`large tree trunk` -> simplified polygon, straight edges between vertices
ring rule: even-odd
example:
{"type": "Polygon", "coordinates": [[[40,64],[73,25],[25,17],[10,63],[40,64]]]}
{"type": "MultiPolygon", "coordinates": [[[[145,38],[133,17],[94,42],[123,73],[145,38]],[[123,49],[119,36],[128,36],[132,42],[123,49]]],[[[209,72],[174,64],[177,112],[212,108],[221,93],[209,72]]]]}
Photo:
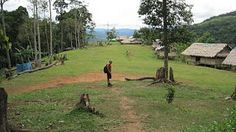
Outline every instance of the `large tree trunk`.
{"type": "Polygon", "coordinates": [[[39,23],[38,10],[38,3],[37,2],[39,1],[36,1],[36,11],[37,25],[37,31],[38,43],[38,47],[39,57],[39,61],[38,59],[39,63],[38,61],[39,65],[41,65],[41,57],[42,59],[41,50],[41,41],[40,34],[39,23]]]}
{"type": "Polygon", "coordinates": [[[71,31],[70,35],[70,39],[71,43],[70,47],[71,45],[71,49],[73,49],[73,35],[71,31]]]}
{"type": "Polygon", "coordinates": [[[47,49],[48,54],[50,54],[50,45],[48,39],[48,32],[47,34],[48,30],[47,27],[47,23],[45,23],[45,36],[47,47],[48,51],[47,49]]]}
{"type": "Polygon", "coordinates": [[[8,132],[9,130],[7,120],[7,98],[8,96],[5,90],[3,89],[5,88],[0,88],[0,132],[8,132]]]}
{"type": "Polygon", "coordinates": [[[147,80],[151,80],[155,81],[157,79],[154,77],[140,77],[142,78],[135,79],[125,78],[126,81],[140,81],[147,80]]]}
{"type": "Polygon", "coordinates": [[[62,22],[60,26],[61,34],[60,33],[61,36],[60,43],[61,47],[60,45],[60,51],[63,51],[63,31],[62,22]]]}
{"type": "Polygon", "coordinates": [[[165,71],[166,71],[164,67],[160,67],[162,68],[157,69],[156,74],[156,79],[157,81],[161,81],[161,82],[165,81],[165,76],[166,78],[165,71]]]}
{"type": "Polygon", "coordinates": [[[7,58],[8,66],[9,70],[11,67],[11,61],[9,49],[6,49],[7,58]]]}
{"type": "Polygon", "coordinates": [[[77,10],[75,13],[75,18],[74,27],[75,31],[73,32],[75,32],[74,36],[75,38],[75,42],[76,48],[78,48],[78,44],[77,33],[77,10]]]}
{"type": "Polygon", "coordinates": [[[52,15],[51,11],[52,13],[51,8],[51,0],[49,0],[49,5],[50,19],[50,53],[51,57],[53,53],[52,38],[52,15]]]}
{"type": "Polygon", "coordinates": [[[170,68],[170,80],[166,80],[166,69],[163,67],[162,67],[158,69],[157,68],[156,75],[155,77],[143,77],[135,79],[125,78],[126,81],[138,81],[149,80],[153,80],[153,81],[150,85],[158,83],[163,83],[161,82],[170,83],[175,83],[174,77],[173,70],[174,69],[170,68]]]}
{"type": "Polygon", "coordinates": [[[37,55],[38,54],[37,47],[37,41],[36,28],[36,8],[35,3],[33,9],[34,15],[33,13],[34,17],[34,51],[35,59],[34,57],[35,61],[36,63],[38,58],[37,55]]]}
{"type": "MultiPolygon", "coordinates": [[[[4,1],[2,0],[1,1],[0,5],[1,3],[1,11],[2,23],[3,31],[3,35],[6,36],[6,32],[5,21],[3,7],[4,1]]],[[[6,52],[8,65],[9,70],[11,67],[11,62],[10,53],[8,52],[10,52],[8,48],[6,48],[6,52]]]]}
{"type": "Polygon", "coordinates": [[[80,48],[81,44],[80,37],[80,23],[79,21],[77,28],[77,39],[78,47],[76,48],[80,48]]]}
{"type": "Polygon", "coordinates": [[[164,47],[164,60],[165,76],[165,81],[169,80],[168,79],[168,54],[169,48],[167,40],[167,9],[166,0],[163,0],[163,20],[164,24],[163,22],[164,26],[163,24],[164,28],[163,30],[164,32],[164,37],[163,41],[165,49],[164,47]]]}
{"type": "Polygon", "coordinates": [[[157,68],[156,75],[155,77],[143,77],[136,79],[125,78],[126,81],[136,81],[151,80],[160,82],[164,82],[165,80],[165,68],[162,67],[158,69],[157,68]]]}
{"type": "Polygon", "coordinates": [[[46,33],[44,33],[46,41],[47,49],[47,51],[50,55],[50,46],[48,40],[48,34],[47,29],[48,31],[47,26],[47,21],[45,11],[44,12],[44,29],[45,27],[44,32],[46,33]]]}

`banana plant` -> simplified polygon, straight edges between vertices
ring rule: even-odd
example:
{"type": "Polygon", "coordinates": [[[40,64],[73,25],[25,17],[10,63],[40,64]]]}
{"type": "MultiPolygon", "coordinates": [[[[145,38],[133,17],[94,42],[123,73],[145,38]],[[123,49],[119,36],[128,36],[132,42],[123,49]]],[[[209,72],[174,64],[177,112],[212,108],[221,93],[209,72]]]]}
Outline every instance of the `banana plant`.
{"type": "Polygon", "coordinates": [[[19,57],[19,58],[21,62],[21,63],[28,62],[30,61],[30,57],[31,59],[34,54],[33,50],[29,45],[25,48],[21,46],[18,48],[16,48],[14,49],[18,52],[14,54],[18,57],[19,57]]]}

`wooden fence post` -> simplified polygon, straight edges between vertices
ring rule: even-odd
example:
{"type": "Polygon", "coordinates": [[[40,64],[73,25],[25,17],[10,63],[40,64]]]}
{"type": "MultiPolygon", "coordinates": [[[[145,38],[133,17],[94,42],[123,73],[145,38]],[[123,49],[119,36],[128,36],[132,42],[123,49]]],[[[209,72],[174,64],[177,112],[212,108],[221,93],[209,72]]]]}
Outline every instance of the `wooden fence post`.
{"type": "Polygon", "coordinates": [[[0,88],[0,132],[7,132],[9,131],[8,127],[7,118],[7,98],[8,96],[5,90],[3,89],[5,88],[0,88]]]}

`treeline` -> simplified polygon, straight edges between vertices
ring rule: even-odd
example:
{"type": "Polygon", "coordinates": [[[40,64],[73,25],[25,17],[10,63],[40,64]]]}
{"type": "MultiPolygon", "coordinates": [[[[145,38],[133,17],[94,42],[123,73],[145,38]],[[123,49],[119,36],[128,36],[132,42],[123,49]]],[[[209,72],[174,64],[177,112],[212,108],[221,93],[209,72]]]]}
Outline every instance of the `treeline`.
{"type": "MultiPolygon", "coordinates": [[[[189,30],[188,26],[178,26],[180,27],[173,28],[173,29],[169,31],[168,36],[168,43],[171,44],[176,44],[180,43],[185,44],[189,44],[193,42],[197,39],[196,36],[196,34],[190,30],[189,30]]],[[[153,28],[143,27],[138,30],[134,31],[133,37],[136,38],[141,38],[143,40],[144,44],[151,45],[156,39],[160,39],[162,40],[163,33],[161,29],[157,29],[153,28]]]]}
{"type": "Polygon", "coordinates": [[[195,33],[196,33],[197,36],[200,36],[200,41],[205,41],[211,43],[227,43],[234,47],[236,43],[236,25],[235,27],[236,19],[236,11],[232,12],[224,14],[210,18],[199,24],[196,24],[190,27],[190,30],[195,33]]]}
{"type": "MultiPolygon", "coordinates": [[[[236,19],[236,11],[235,11],[210,18],[199,24],[192,25],[175,28],[171,31],[169,32],[174,32],[168,36],[170,42],[185,44],[190,44],[194,42],[207,43],[226,43],[234,47],[236,46],[236,25],[235,27],[236,19]]],[[[162,31],[158,29],[144,27],[140,29],[135,31],[133,36],[136,38],[141,38],[144,42],[146,44],[153,44],[151,43],[157,39],[162,39],[161,37],[162,31]]]]}
{"type": "Polygon", "coordinates": [[[30,17],[28,12],[26,8],[20,6],[14,11],[9,12],[2,9],[1,11],[0,44],[1,42],[0,51],[0,68],[8,67],[9,68],[17,64],[26,62],[33,61],[41,63],[41,58],[45,56],[50,56],[53,54],[61,52],[66,50],[80,48],[84,47],[88,42],[88,40],[94,35],[92,35],[95,25],[92,20],[92,14],[88,10],[86,5],[82,2],[75,0],[71,0],[67,2],[63,0],[57,0],[53,3],[49,0],[50,1],[44,0],[39,1],[37,0],[30,0],[31,4],[30,8],[33,13],[33,17],[30,17]],[[57,15],[55,19],[57,21],[52,21],[51,14],[51,9],[56,9],[57,15]]]}

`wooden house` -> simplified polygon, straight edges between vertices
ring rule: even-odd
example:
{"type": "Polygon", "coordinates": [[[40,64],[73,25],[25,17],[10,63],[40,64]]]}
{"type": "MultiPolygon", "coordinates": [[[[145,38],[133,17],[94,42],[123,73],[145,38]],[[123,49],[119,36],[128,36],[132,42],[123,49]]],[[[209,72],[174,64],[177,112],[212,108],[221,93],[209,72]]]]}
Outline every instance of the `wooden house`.
{"type": "Polygon", "coordinates": [[[189,47],[181,54],[186,56],[186,60],[188,63],[192,63],[198,65],[204,65],[217,67],[221,67],[222,65],[222,63],[230,52],[231,51],[231,47],[224,43],[216,43],[212,44],[208,43],[194,43],[189,47]]]}
{"type": "MultiPolygon", "coordinates": [[[[164,54],[165,46],[157,45],[156,44],[155,53],[157,57],[158,58],[163,59],[164,58],[164,54]]],[[[171,46],[170,45],[170,50],[168,54],[168,58],[171,60],[176,59],[174,58],[178,55],[176,55],[176,51],[175,47],[171,46]]]]}
{"type": "Polygon", "coordinates": [[[229,66],[234,70],[236,70],[236,46],[228,55],[224,61],[223,62],[224,65],[228,65],[229,66]]]}
{"type": "Polygon", "coordinates": [[[119,43],[124,44],[142,44],[142,40],[138,38],[126,38],[128,39],[124,39],[119,43]]]}

